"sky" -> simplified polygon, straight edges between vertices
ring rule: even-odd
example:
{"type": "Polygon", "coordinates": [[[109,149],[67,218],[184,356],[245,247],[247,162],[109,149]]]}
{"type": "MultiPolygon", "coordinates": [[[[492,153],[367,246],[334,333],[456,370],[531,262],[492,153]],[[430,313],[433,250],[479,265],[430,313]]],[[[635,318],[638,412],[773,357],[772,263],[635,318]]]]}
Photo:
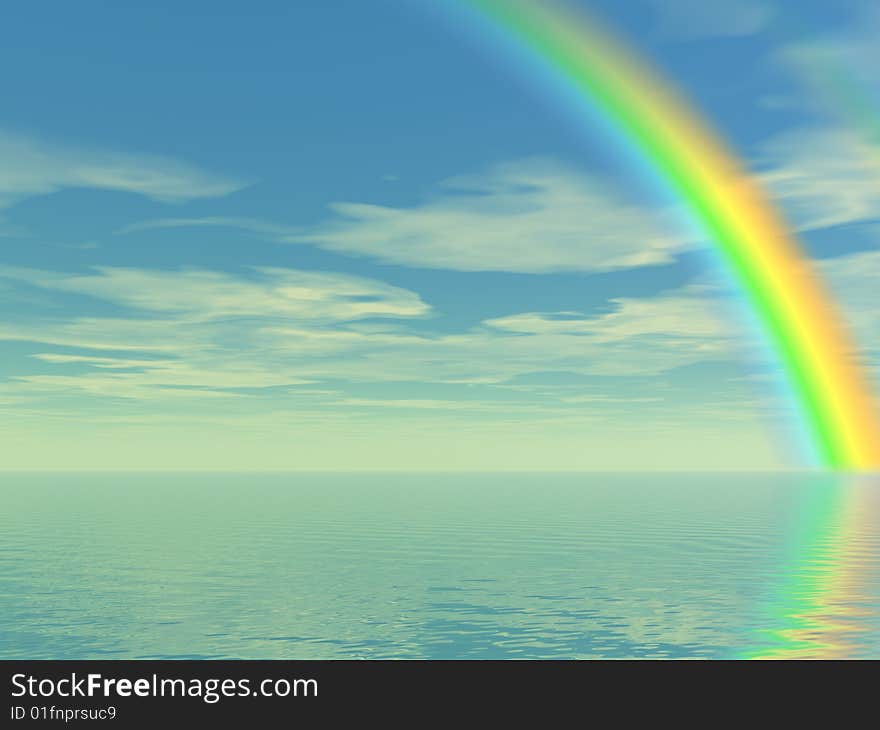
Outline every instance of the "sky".
{"type": "MultiPolygon", "coordinates": [[[[11,470],[444,470],[785,469],[804,466],[804,435],[772,357],[713,253],[599,125],[586,123],[449,9],[453,0],[113,1],[9,0],[0,33],[0,367],[0,460],[11,470]]],[[[787,217],[840,303],[876,384],[880,378],[880,308],[873,293],[880,271],[880,71],[880,14],[870,2],[779,0],[581,2],[682,91],[729,144],[787,217]]]]}

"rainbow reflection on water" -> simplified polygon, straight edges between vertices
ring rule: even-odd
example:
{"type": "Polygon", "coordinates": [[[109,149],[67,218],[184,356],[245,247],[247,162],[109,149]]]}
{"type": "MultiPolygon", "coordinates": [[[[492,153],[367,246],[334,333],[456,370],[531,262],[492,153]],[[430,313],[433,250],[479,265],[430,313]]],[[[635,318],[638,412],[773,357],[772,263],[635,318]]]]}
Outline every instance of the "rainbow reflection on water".
{"type": "Polygon", "coordinates": [[[766,621],[770,628],[760,630],[761,639],[752,647],[742,653],[742,658],[795,659],[837,659],[858,657],[865,644],[866,635],[876,630],[870,625],[876,622],[877,606],[876,579],[880,542],[877,527],[880,522],[880,476],[862,476],[820,479],[806,490],[803,509],[791,545],[787,576],[776,587],[766,610],[766,621]]]}

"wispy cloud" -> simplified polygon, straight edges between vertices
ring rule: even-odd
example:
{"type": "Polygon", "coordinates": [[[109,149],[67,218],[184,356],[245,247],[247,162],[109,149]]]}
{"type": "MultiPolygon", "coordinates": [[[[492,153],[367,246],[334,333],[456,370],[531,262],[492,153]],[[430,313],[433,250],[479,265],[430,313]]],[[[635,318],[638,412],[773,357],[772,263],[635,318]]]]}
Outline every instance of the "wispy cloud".
{"type": "Polygon", "coordinates": [[[83,391],[100,397],[179,398],[186,391],[203,398],[210,391],[288,386],[310,382],[311,378],[300,371],[304,356],[318,358],[339,347],[304,342],[298,358],[292,357],[297,329],[318,334],[368,318],[411,318],[424,316],[430,309],[416,294],[381,282],[342,274],[278,269],[258,269],[239,274],[198,270],[171,271],[101,268],[85,275],[6,267],[0,270],[0,278],[12,285],[24,284],[61,295],[73,293],[106,302],[114,307],[107,316],[50,316],[36,319],[27,316],[0,324],[0,339],[37,343],[78,351],[38,352],[35,359],[63,368],[76,367],[77,373],[19,375],[15,379],[19,389],[32,393],[47,389],[66,392],[83,391]]]}
{"type": "MultiPolygon", "coordinates": [[[[860,252],[825,260],[820,264],[822,272],[826,277],[843,309],[847,321],[852,327],[862,349],[872,361],[873,365],[880,370],[880,306],[878,306],[878,283],[880,283],[880,249],[860,252]]],[[[880,226],[875,233],[880,237],[880,226]]]]}
{"type": "MultiPolygon", "coordinates": [[[[880,29],[880,13],[875,3],[870,2],[860,11],[851,16],[848,23],[830,30],[820,29],[813,34],[782,45],[776,50],[775,56],[800,76],[801,80],[807,83],[811,92],[819,92],[818,103],[873,104],[873,100],[869,98],[859,100],[852,97],[850,93],[860,88],[876,91],[879,80],[875,72],[880,64],[880,48],[875,40],[880,29]]],[[[825,109],[832,112],[837,110],[825,109]]]]}
{"type": "Polygon", "coordinates": [[[615,310],[598,316],[588,317],[569,312],[553,313],[529,313],[488,320],[487,324],[500,329],[526,334],[551,334],[589,337],[598,342],[608,343],[632,338],[656,336],[675,338],[693,338],[697,347],[708,347],[711,342],[730,339],[729,328],[720,317],[713,293],[705,286],[691,285],[673,292],[645,298],[617,298],[610,300],[615,310]]]}
{"type": "Polygon", "coordinates": [[[0,130],[0,207],[7,207],[25,198],[53,193],[66,188],[89,188],[137,193],[160,201],[175,202],[207,197],[223,196],[246,186],[246,182],[210,172],[191,164],[168,157],[136,154],[45,141],[35,137],[0,130]]]}
{"type": "Polygon", "coordinates": [[[444,182],[432,200],[406,209],[356,203],[337,203],[331,206],[337,217],[307,233],[288,235],[285,240],[314,244],[326,249],[408,266],[469,271],[495,271],[540,273],[560,271],[605,271],[669,263],[682,245],[680,231],[663,213],[624,200],[611,190],[612,185],[547,161],[529,160],[498,166],[484,174],[458,177],[444,182]]]}
{"type": "Polygon", "coordinates": [[[763,170],[758,176],[800,230],[815,230],[843,224],[876,220],[880,219],[880,159],[875,148],[853,131],[842,128],[814,128],[789,131],[774,138],[765,145],[760,162],[763,170]]]}
{"type": "Polygon", "coordinates": [[[233,217],[214,216],[212,217],[186,218],[165,218],[134,223],[123,227],[114,232],[119,235],[129,234],[142,231],[181,228],[208,228],[212,227],[237,229],[247,231],[271,238],[287,239],[302,233],[302,229],[273,223],[257,219],[233,217]]]}
{"type": "Polygon", "coordinates": [[[755,34],[765,29],[775,17],[775,7],[766,0],[668,0],[651,0],[659,18],[660,32],[669,37],[685,39],[746,36],[755,34]]]}
{"type": "Polygon", "coordinates": [[[703,285],[691,285],[650,297],[612,299],[612,311],[594,317],[571,312],[544,313],[532,312],[487,320],[486,326],[516,335],[508,345],[515,350],[531,340],[536,352],[556,352],[571,363],[582,358],[581,366],[573,365],[572,370],[600,375],[635,376],[663,372],[693,363],[735,359],[738,351],[747,337],[726,314],[717,292],[703,285]]]}
{"type": "Polygon", "coordinates": [[[26,268],[0,267],[0,277],[21,281],[37,287],[80,294],[112,302],[122,306],[157,313],[168,313],[184,316],[190,321],[225,319],[235,317],[290,318],[300,320],[350,320],[368,317],[411,317],[425,315],[429,308],[414,293],[374,280],[342,274],[277,268],[254,268],[243,275],[194,269],[165,271],[125,268],[97,267],[89,274],[60,273],[26,268]]]}

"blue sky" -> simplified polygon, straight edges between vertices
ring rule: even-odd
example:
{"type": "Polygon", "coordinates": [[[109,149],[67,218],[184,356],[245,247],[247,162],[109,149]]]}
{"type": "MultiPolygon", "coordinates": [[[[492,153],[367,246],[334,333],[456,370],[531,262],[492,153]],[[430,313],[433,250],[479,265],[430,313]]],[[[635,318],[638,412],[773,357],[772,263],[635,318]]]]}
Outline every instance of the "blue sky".
{"type": "MultiPolygon", "coordinates": [[[[335,0],[284,2],[32,2],[12,2],[0,33],[3,96],[0,120],[0,402],[4,465],[24,469],[558,469],[787,467],[802,463],[796,425],[766,355],[703,245],[599,127],[585,124],[436,0],[335,0]]],[[[683,90],[740,154],[787,215],[840,298],[870,364],[876,363],[879,314],[872,292],[880,271],[880,155],[869,135],[809,82],[831,57],[870,98],[878,99],[880,65],[871,30],[880,30],[880,15],[861,2],[633,0],[587,4],[683,90]]]]}

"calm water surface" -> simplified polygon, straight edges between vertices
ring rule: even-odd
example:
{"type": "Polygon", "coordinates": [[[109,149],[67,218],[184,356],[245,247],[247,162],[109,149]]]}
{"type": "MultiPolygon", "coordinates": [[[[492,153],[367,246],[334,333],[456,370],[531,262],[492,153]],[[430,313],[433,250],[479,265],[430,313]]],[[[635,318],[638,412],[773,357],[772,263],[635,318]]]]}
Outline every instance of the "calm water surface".
{"type": "Polygon", "coordinates": [[[20,475],[0,475],[0,658],[513,658],[823,656],[880,657],[880,484],[870,479],[836,479],[821,476],[759,475],[20,475]]]}

